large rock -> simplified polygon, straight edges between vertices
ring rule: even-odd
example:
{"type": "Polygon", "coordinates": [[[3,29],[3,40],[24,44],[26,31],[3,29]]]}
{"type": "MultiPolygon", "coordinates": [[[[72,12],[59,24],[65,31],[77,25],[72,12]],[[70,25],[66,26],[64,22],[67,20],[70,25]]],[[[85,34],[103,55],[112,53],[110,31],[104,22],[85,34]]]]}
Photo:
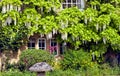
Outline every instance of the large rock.
{"type": "Polygon", "coordinates": [[[51,66],[45,62],[39,62],[41,63],[37,63],[30,67],[29,70],[35,72],[37,72],[37,76],[45,76],[45,72],[48,71],[49,71],[53,70],[51,66]]]}

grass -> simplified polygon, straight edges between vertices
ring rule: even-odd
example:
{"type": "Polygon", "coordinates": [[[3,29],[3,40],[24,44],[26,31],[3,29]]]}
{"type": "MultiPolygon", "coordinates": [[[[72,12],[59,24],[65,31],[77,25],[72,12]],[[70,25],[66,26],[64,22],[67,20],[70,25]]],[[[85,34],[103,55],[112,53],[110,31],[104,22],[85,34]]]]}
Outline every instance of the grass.
{"type": "Polygon", "coordinates": [[[36,76],[36,74],[28,71],[24,71],[22,72],[18,70],[17,69],[13,70],[10,69],[10,70],[2,72],[0,72],[0,76],[36,76]]]}
{"type": "MultiPolygon", "coordinates": [[[[47,72],[46,75],[47,76],[119,76],[120,74],[120,67],[116,67],[112,68],[114,67],[108,67],[107,65],[103,65],[105,66],[102,66],[98,68],[99,67],[87,68],[86,70],[81,68],[82,69],[76,70],[70,69],[64,70],[58,69],[60,70],[55,70],[51,72],[47,72]]],[[[0,76],[36,76],[36,73],[35,73],[28,71],[22,71],[22,72],[17,69],[9,69],[9,70],[2,72],[0,72],[0,76]]]]}

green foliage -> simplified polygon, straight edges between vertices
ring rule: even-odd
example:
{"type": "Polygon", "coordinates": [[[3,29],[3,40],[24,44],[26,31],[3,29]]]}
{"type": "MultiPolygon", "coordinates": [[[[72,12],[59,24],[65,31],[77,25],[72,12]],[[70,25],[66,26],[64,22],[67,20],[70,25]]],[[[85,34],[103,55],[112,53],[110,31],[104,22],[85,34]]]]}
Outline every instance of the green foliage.
{"type": "MultiPolygon", "coordinates": [[[[120,50],[120,0],[88,0],[85,2],[87,8],[84,9],[84,11],[80,11],[79,9],[75,7],[67,8],[63,10],[60,9],[61,4],[60,4],[59,0],[2,0],[0,3],[0,50],[17,50],[29,37],[35,33],[44,34],[46,35],[51,32],[52,32],[54,28],[58,32],[57,37],[61,37],[60,33],[61,34],[67,33],[67,40],[62,40],[61,38],[57,38],[62,42],[64,41],[70,43],[74,48],[71,49],[76,49],[83,48],[87,51],[89,51],[90,52],[86,52],[82,50],[74,51],[70,51],[65,53],[63,61],[61,63],[62,69],[68,69],[66,68],[72,69],[70,68],[76,69],[80,69],[80,73],[84,75],[81,76],[90,76],[96,75],[97,76],[101,70],[96,63],[91,62],[93,52],[97,58],[98,62],[102,62],[101,61],[100,57],[106,52],[108,47],[113,47],[109,50],[120,50]],[[13,6],[14,8],[8,11],[8,9],[5,13],[1,13],[4,5],[7,9],[8,4],[13,6]],[[8,23],[6,23],[11,17],[12,22],[8,23]],[[20,9],[20,11],[17,11],[16,8],[20,9]],[[83,70],[86,68],[87,66],[87,70],[83,70]],[[22,7],[22,9],[21,9],[18,7],[22,7]],[[87,75],[86,74],[87,71],[87,75]]],[[[22,65],[27,68],[33,64],[37,62],[46,61],[51,64],[53,57],[44,51],[38,50],[25,50],[27,51],[23,51],[21,56],[20,63],[22,67],[22,65]]],[[[58,72],[61,72],[57,74],[55,70],[55,76],[60,76],[58,75],[64,76],[68,75],[75,76],[70,70],[70,72],[66,71],[65,72],[61,71],[58,72]]],[[[108,68],[106,72],[112,72],[108,68]]]]}
{"type": "Polygon", "coordinates": [[[111,75],[115,75],[115,76],[120,74],[119,70],[120,72],[120,68],[118,67],[112,68],[106,64],[102,65],[99,66],[94,64],[94,66],[86,69],[87,70],[80,68],[82,69],[76,70],[71,69],[73,70],[68,69],[66,70],[56,70],[52,72],[47,72],[47,76],[105,76],[103,75],[107,76],[111,75]]]}
{"type": "Polygon", "coordinates": [[[90,53],[88,53],[84,51],[81,49],[82,50],[74,51],[70,50],[64,54],[64,58],[61,62],[62,69],[78,69],[83,68],[92,67],[93,63],[92,64],[91,59],[92,59],[90,53]]]}
{"type": "Polygon", "coordinates": [[[20,76],[36,76],[36,74],[34,73],[32,73],[28,71],[24,71],[22,72],[17,69],[13,69],[15,70],[11,69],[9,70],[4,72],[0,72],[0,76],[17,76],[15,75],[20,76]]]}
{"type": "Polygon", "coordinates": [[[2,0],[0,3],[0,7],[2,5],[12,4],[18,6],[20,6],[22,4],[21,0],[8,0],[10,1],[6,0],[2,0]]]}
{"type": "Polygon", "coordinates": [[[92,50],[92,53],[96,51],[100,54],[106,53],[108,46],[111,46],[113,50],[118,50],[119,52],[120,42],[120,37],[119,33],[120,29],[120,8],[119,3],[120,5],[120,0],[89,0],[85,2],[86,4],[86,8],[82,11],[75,7],[67,8],[63,10],[59,9],[61,5],[59,0],[21,0],[2,0],[0,3],[0,9],[5,11],[5,6],[7,9],[8,4],[13,6],[14,8],[10,10],[5,12],[1,11],[0,16],[0,50],[16,50],[23,44],[25,40],[26,42],[28,38],[35,33],[43,34],[46,35],[49,33],[53,32],[53,29],[57,31],[58,33],[56,34],[59,40],[59,41],[63,42],[64,41],[70,43],[74,48],[71,49],[78,49],[82,47],[83,47],[88,51],[92,50]],[[67,34],[67,39],[63,41],[60,34],[65,34],[63,33],[67,34]],[[11,17],[12,22],[8,23],[7,22],[11,17]],[[22,7],[22,9],[21,9],[18,7],[22,7]],[[15,9],[19,8],[19,10],[15,9]],[[97,48],[100,47],[102,48],[97,48]]]}
{"type": "Polygon", "coordinates": [[[117,30],[110,28],[106,30],[101,33],[103,37],[105,37],[107,39],[108,43],[110,43],[114,45],[114,44],[119,45],[120,45],[120,37],[118,33],[117,34],[117,30]]]}
{"type": "MultiPolygon", "coordinates": [[[[103,75],[107,76],[111,75],[115,75],[115,76],[120,74],[119,70],[120,72],[120,68],[118,67],[112,68],[106,64],[102,65],[100,66],[102,67],[96,67],[98,66],[90,68],[86,70],[82,69],[78,70],[72,70],[74,69],[70,70],[71,69],[63,70],[55,70],[51,72],[47,72],[46,75],[47,76],[105,76],[103,75]]],[[[34,73],[27,71],[22,71],[22,72],[16,69],[11,69],[9,70],[4,72],[0,72],[0,76],[17,76],[15,75],[20,76],[36,76],[36,73],[34,73]]]]}
{"type": "Polygon", "coordinates": [[[63,70],[65,71],[61,70],[55,70],[51,72],[47,72],[46,76],[76,76],[77,74],[78,73],[74,70],[63,70]]]}
{"type": "MultiPolygon", "coordinates": [[[[0,16],[0,41],[4,42],[0,44],[0,50],[17,50],[23,43],[25,38],[27,39],[29,36],[34,34],[35,33],[42,33],[40,32],[45,30],[40,28],[42,27],[43,28],[43,23],[44,23],[44,24],[49,23],[49,25],[46,25],[48,30],[45,31],[47,32],[42,32],[45,34],[49,32],[53,29],[55,25],[53,26],[51,25],[56,24],[55,21],[56,20],[53,20],[51,21],[54,21],[54,23],[46,19],[46,18],[50,17],[49,19],[51,18],[50,14],[53,15],[52,14],[55,15],[55,12],[57,12],[57,10],[60,6],[60,4],[58,0],[52,0],[48,1],[42,0],[44,1],[38,0],[22,0],[24,1],[18,0],[12,0],[6,1],[8,0],[2,0],[0,3],[0,9],[5,12],[3,14],[1,11],[0,16]],[[22,8],[22,6],[25,6],[25,8],[22,8]],[[7,23],[9,20],[9,26],[7,23]],[[8,10],[8,6],[10,7],[8,10]],[[42,20],[41,18],[42,15],[42,20]],[[42,22],[43,22],[42,24],[41,22],[42,22]],[[14,42],[15,44],[13,44],[14,42]],[[16,46],[14,45],[16,44],[16,46]],[[50,27],[52,28],[49,28],[50,27]]],[[[55,18],[54,17],[54,16],[52,16],[53,19],[55,18]]]]}
{"type": "MultiPolygon", "coordinates": [[[[96,76],[111,75],[115,75],[115,76],[120,74],[119,70],[120,72],[120,68],[112,68],[105,64],[106,65],[102,65],[103,68],[93,67],[95,68],[90,68],[86,71],[82,69],[78,70],[68,70],[70,69],[66,70],[55,70],[51,72],[47,72],[46,75],[47,76],[87,76],[85,75],[90,76],[96,76]]],[[[0,72],[0,76],[17,76],[15,75],[20,76],[36,76],[36,74],[34,73],[32,73],[28,71],[24,71],[22,72],[16,69],[12,70],[13,69],[8,70],[10,71],[0,72]]]]}
{"type": "Polygon", "coordinates": [[[27,49],[29,50],[24,50],[21,55],[20,58],[20,59],[19,63],[20,67],[24,67],[24,69],[27,69],[34,64],[40,62],[47,62],[47,63],[52,65],[53,61],[53,56],[48,53],[47,51],[43,50],[27,49]]]}

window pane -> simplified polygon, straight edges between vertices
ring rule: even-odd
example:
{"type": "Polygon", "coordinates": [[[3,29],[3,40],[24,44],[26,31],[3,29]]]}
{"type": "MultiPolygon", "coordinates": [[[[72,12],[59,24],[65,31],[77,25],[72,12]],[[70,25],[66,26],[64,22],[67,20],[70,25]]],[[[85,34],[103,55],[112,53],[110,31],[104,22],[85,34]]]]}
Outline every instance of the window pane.
{"type": "Polygon", "coordinates": [[[68,8],[69,8],[73,5],[70,4],[68,4],[68,8]]]}
{"type": "Polygon", "coordinates": [[[35,42],[34,44],[33,42],[31,47],[35,47],[35,42]]]}
{"type": "Polygon", "coordinates": [[[45,39],[39,39],[39,49],[45,50],[45,39]]]}
{"type": "Polygon", "coordinates": [[[42,47],[41,44],[42,43],[39,43],[39,47],[42,47]]]}
{"type": "Polygon", "coordinates": [[[85,3],[84,0],[66,0],[62,2],[62,6],[63,10],[65,8],[75,7],[76,5],[80,10],[80,8],[84,8],[85,7],[85,3]]]}
{"type": "Polygon", "coordinates": [[[60,45],[60,54],[63,54],[64,48],[62,42],[60,45]]]}
{"type": "Polygon", "coordinates": [[[31,38],[30,40],[29,38],[28,47],[28,48],[33,49],[31,48],[35,48],[35,38],[31,38]]]}
{"type": "Polygon", "coordinates": [[[30,47],[30,43],[28,43],[28,47],[30,47]]]}
{"type": "Polygon", "coordinates": [[[66,0],[60,0],[64,3],[66,3],[68,1],[66,0]]]}
{"type": "Polygon", "coordinates": [[[42,47],[45,47],[45,44],[46,43],[42,42],[42,47]]]}
{"type": "Polygon", "coordinates": [[[76,4],[73,4],[72,7],[76,7],[76,4]]]}
{"type": "Polygon", "coordinates": [[[41,40],[38,41],[41,42],[41,40]]]}
{"type": "Polygon", "coordinates": [[[52,42],[51,41],[51,46],[54,46],[52,42]]]}
{"type": "Polygon", "coordinates": [[[55,42],[54,45],[55,47],[57,44],[57,42],[55,42]]]}
{"type": "Polygon", "coordinates": [[[71,0],[68,0],[68,3],[71,3],[71,0]]]}
{"type": "Polygon", "coordinates": [[[57,41],[54,40],[56,39],[51,39],[51,46],[57,46],[57,41]]]}
{"type": "Polygon", "coordinates": [[[74,4],[75,2],[76,4],[76,0],[72,0],[74,4]]]}

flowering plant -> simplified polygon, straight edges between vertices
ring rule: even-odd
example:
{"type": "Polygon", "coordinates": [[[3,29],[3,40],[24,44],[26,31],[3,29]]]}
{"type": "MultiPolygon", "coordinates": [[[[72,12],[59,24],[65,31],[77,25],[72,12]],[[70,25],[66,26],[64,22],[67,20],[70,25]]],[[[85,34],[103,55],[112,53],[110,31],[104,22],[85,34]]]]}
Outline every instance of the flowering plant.
{"type": "Polygon", "coordinates": [[[57,52],[57,46],[49,46],[50,55],[51,54],[53,54],[57,52]]]}

